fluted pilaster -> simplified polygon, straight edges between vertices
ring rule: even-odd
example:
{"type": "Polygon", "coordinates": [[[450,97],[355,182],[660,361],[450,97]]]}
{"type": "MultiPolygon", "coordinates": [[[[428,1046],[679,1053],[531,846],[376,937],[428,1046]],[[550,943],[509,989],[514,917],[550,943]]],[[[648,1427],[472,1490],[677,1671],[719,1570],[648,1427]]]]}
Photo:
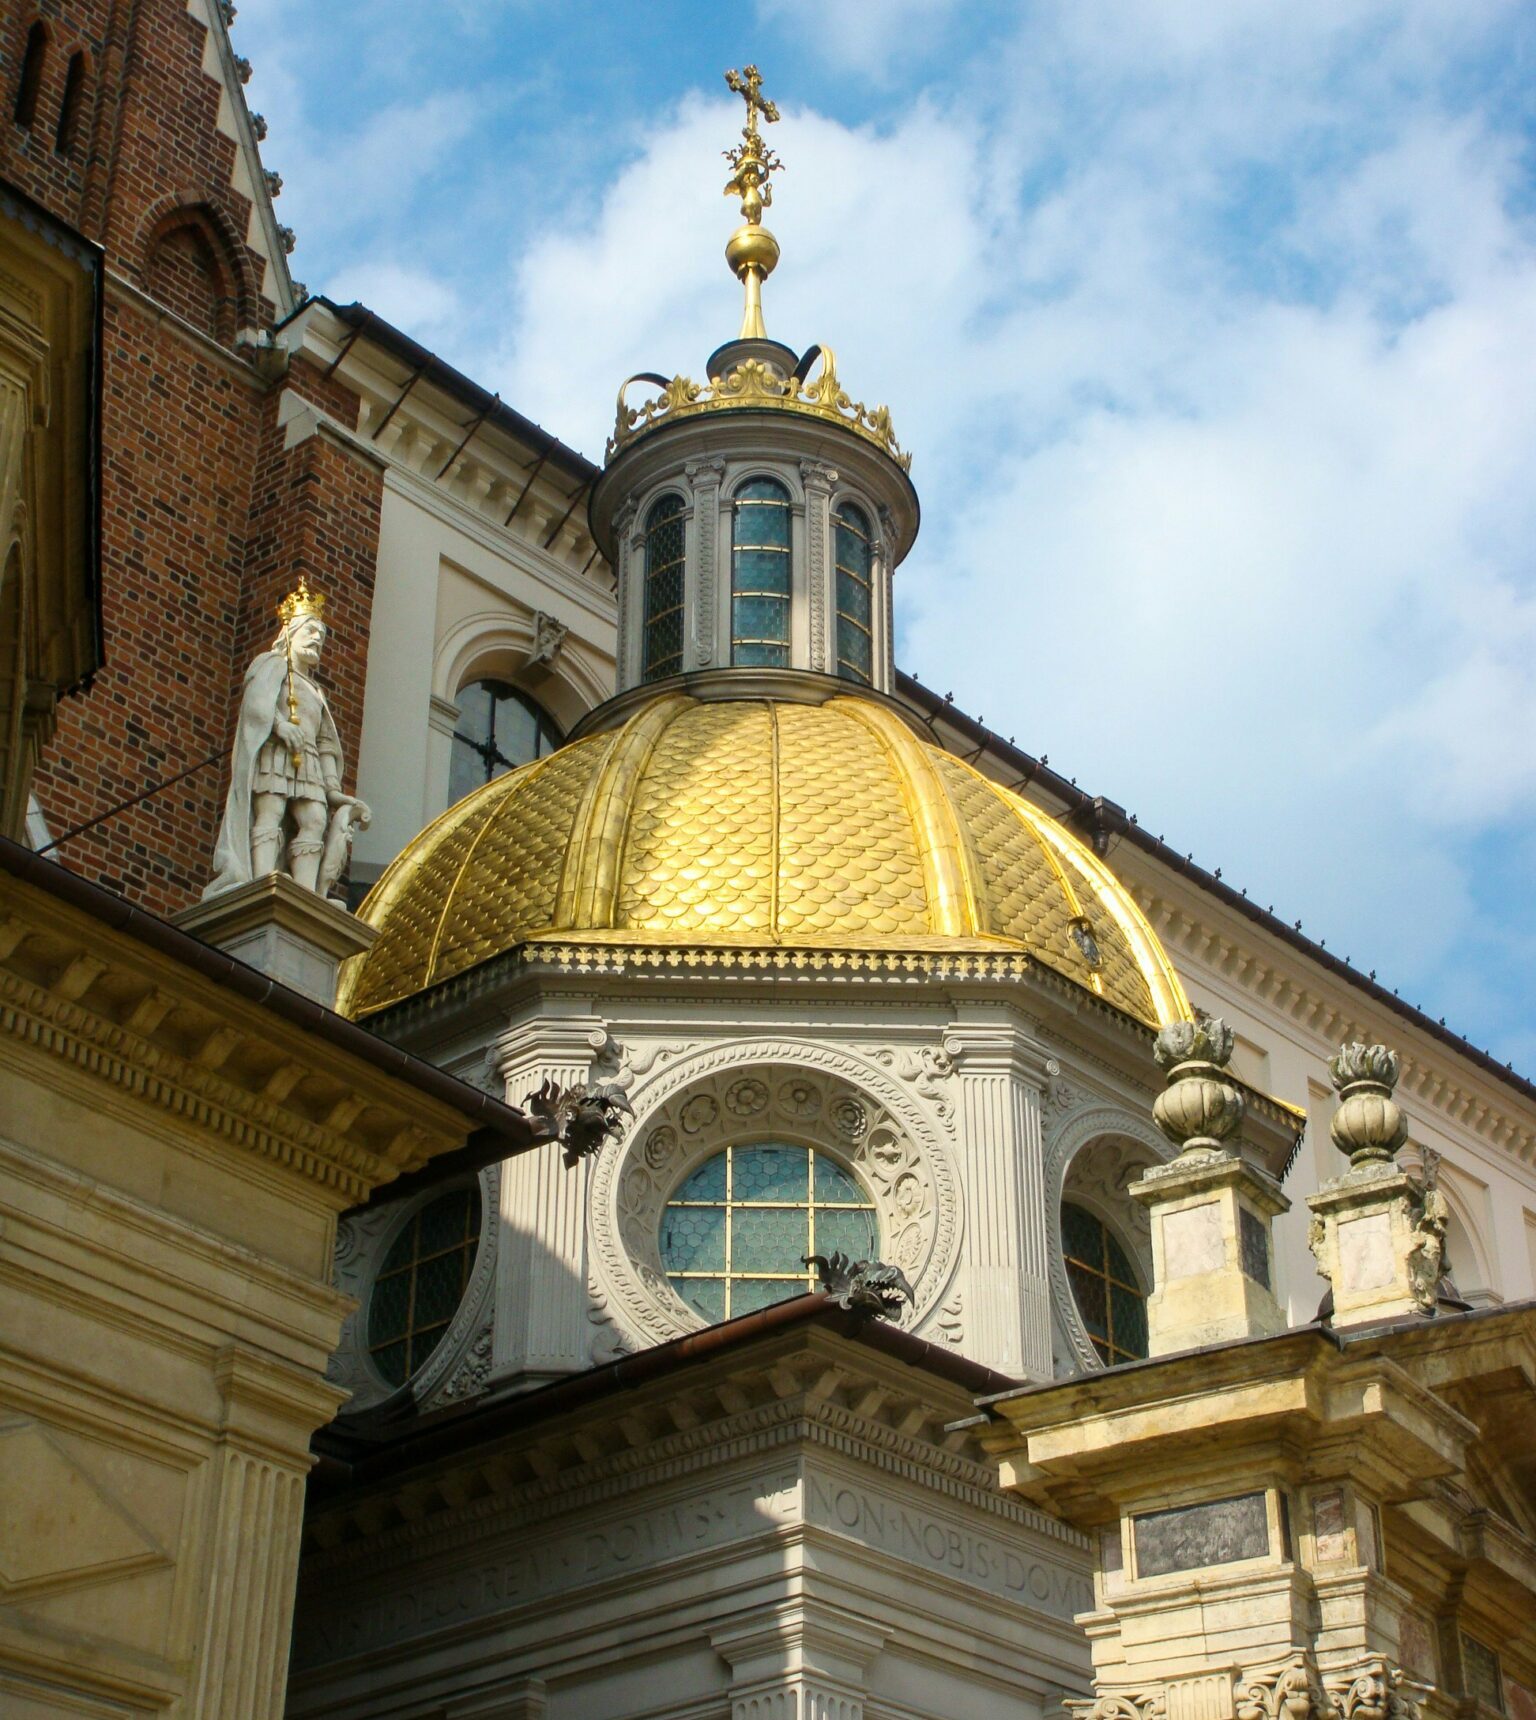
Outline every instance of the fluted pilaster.
{"type": "Polygon", "coordinates": [[[958,1024],[945,1035],[945,1047],[957,1063],[959,1145],[966,1231],[965,1353],[973,1359],[1017,1377],[1049,1378],[1052,1371],[1041,1111],[1045,1050],[1013,1023],[998,1023],[958,1024]]]}
{"type": "MultiPolygon", "coordinates": [[[[501,1234],[495,1302],[492,1378],[569,1374],[589,1366],[591,1330],[587,1315],[587,1252],[586,1223],[590,1161],[567,1167],[559,1144],[550,1143],[506,1161],[501,1180],[501,1234]]],[[[596,1017],[537,1017],[501,1039],[494,1052],[508,1102],[518,1105],[547,1079],[569,1088],[586,1082],[594,1055],[606,1043],[606,1028],[596,1017]]]]}

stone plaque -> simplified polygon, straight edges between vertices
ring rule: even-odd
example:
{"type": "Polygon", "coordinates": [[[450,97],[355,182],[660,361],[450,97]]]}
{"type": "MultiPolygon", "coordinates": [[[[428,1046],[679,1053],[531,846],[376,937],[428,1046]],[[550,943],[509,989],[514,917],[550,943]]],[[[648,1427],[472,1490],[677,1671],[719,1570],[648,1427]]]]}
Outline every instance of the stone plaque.
{"type": "Polygon", "coordinates": [[[1332,1491],[1315,1495],[1312,1501],[1315,1550],[1316,1560],[1320,1563],[1338,1562],[1347,1559],[1350,1553],[1343,1492],[1332,1491]]]}
{"type": "Polygon", "coordinates": [[[1359,1291],[1386,1287],[1393,1283],[1395,1274],[1390,1213],[1377,1212],[1341,1220],[1337,1227],[1337,1245],[1342,1286],[1347,1291],[1359,1291]]]}
{"type": "Polygon", "coordinates": [[[1194,1276],[1220,1270],[1226,1262],[1219,1203],[1213,1201],[1197,1206],[1169,1212],[1161,1216],[1165,1275],[1170,1279],[1194,1276]]]}
{"type": "Polygon", "coordinates": [[[1505,1708],[1500,1658],[1495,1651],[1477,1639],[1463,1632],[1462,1643],[1466,1693],[1501,1714],[1505,1708]]]}
{"type": "Polygon", "coordinates": [[[1241,1269],[1248,1277],[1266,1289],[1271,1289],[1269,1246],[1266,1225],[1246,1207],[1239,1206],[1239,1254],[1241,1269]]]}
{"type": "MultiPolygon", "coordinates": [[[[1416,1613],[1406,1613],[1399,1619],[1399,1658],[1406,1673],[1422,1682],[1433,1684],[1438,1680],[1437,1658],[1433,1631],[1426,1617],[1416,1613]]],[[[1517,1720],[1536,1720],[1536,1706],[1529,1715],[1517,1717],[1517,1720]]]]}
{"type": "Polygon", "coordinates": [[[1270,1551],[1265,1493],[1250,1494],[1137,1516],[1134,1520],[1137,1575],[1142,1578],[1240,1561],[1265,1555],[1270,1551]]]}

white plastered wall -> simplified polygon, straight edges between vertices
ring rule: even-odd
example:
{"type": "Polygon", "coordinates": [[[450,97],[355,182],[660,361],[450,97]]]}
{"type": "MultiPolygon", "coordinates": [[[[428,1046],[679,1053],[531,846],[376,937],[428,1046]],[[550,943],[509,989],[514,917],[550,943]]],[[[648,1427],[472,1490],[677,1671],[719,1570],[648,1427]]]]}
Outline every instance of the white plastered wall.
{"type": "Polygon", "coordinates": [[[454,696],[467,681],[492,676],[518,683],[566,728],[612,690],[615,623],[613,599],[513,538],[494,531],[406,471],[386,474],[381,509],[379,548],[357,787],[373,811],[373,825],[356,840],[353,872],[370,879],[446,808],[454,696]],[[549,616],[569,630],[552,664],[528,671],[536,614],[549,616]]]}

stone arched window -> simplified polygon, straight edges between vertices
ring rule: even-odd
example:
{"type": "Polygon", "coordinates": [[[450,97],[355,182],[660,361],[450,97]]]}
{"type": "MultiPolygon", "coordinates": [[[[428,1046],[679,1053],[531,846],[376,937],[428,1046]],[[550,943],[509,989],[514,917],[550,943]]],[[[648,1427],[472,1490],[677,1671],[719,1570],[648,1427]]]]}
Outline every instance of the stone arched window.
{"type": "Polygon", "coordinates": [[[845,501],[833,512],[836,626],[836,663],[838,675],[866,685],[872,681],[873,634],[872,534],[868,517],[858,506],[845,501]]]}
{"type": "Polygon", "coordinates": [[[799,1294],[814,1286],[815,1274],[803,1264],[808,1256],[842,1251],[855,1260],[878,1257],[878,1229],[874,1199],[851,1172],[829,1155],[801,1145],[768,1140],[734,1144],[706,1159],[678,1186],[663,1210],[659,1242],[663,1268],[680,1298],[712,1324],[799,1294]]]}
{"type": "Polygon", "coordinates": [[[421,1370],[445,1336],[463,1298],[474,1264],[481,1228],[481,1208],[478,1182],[426,1196],[406,1217],[379,1265],[368,1299],[366,1346],[372,1365],[390,1386],[400,1386],[421,1370]]]}
{"type": "Polygon", "coordinates": [[[460,690],[456,701],[459,711],[453,735],[450,768],[450,805],[476,788],[514,768],[555,751],[564,738],[558,726],[538,704],[511,684],[490,679],[473,681],[460,690]]]}
{"type": "Polygon", "coordinates": [[[741,485],[732,502],[732,663],[743,666],[787,667],[789,663],[791,588],[791,500],[787,488],[771,478],[754,478],[741,485]]]}
{"type": "Polygon", "coordinates": [[[1061,1209],[1061,1233],[1066,1273],[1078,1314],[1100,1360],[1108,1365],[1144,1358],[1147,1353],[1146,1295],[1130,1252],[1107,1224],[1085,1207],[1064,1200],[1061,1209]]]}
{"type": "Polygon", "coordinates": [[[644,529],[643,620],[642,633],[642,679],[647,682],[682,672],[684,644],[684,582],[686,547],[685,503],[681,495],[669,494],[657,499],[647,514],[644,529]]]}

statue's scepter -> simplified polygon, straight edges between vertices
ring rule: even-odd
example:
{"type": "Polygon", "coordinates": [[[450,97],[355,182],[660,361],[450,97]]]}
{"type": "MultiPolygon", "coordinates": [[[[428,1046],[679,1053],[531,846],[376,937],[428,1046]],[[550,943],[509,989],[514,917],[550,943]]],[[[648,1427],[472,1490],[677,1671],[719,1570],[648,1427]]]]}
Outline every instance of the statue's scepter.
{"type": "MultiPolygon", "coordinates": [[[[291,628],[286,628],[285,632],[286,664],[286,698],[289,724],[297,725],[298,705],[294,684],[294,677],[291,628]]],[[[296,775],[302,768],[302,749],[296,748],[290,752],[292,767],[296,775]]]]}
{"type": "MultiPolygon", "coordinates": [[[[297,727],[299,709],[294,679],[292,630],[294,622],[302,615],[320,616],[325,600],[310,593],[305,579],[301,578],[298,588],[278,605],[277,612],[282,622],[286,662],[286,705],[289,723],[297,727]]],[[[290,751],[291,764],[296,775],[302,769],[303,756],[301,747],[296,746],[290,751]]]]}

